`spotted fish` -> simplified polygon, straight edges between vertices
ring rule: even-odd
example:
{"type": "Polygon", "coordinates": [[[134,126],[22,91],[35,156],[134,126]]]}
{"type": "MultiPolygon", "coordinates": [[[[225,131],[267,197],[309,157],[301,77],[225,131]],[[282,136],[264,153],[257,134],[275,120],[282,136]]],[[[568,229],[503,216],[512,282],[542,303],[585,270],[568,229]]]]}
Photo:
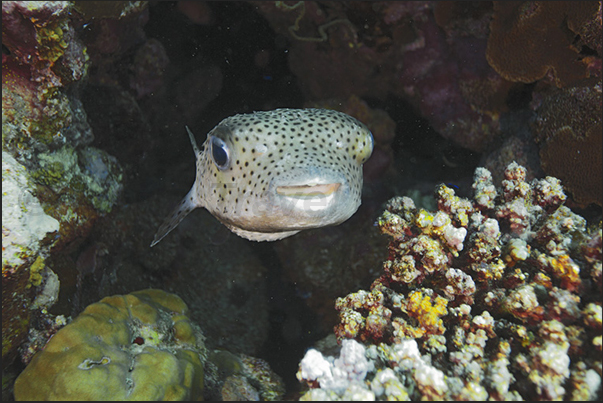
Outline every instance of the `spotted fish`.
{"type": "Polygon", "coordinates": [[[293,235],[301,230],[339,224],[355,213],[361,203],[362,165],[371,155],[373,147],[372,134],[363,123],[341,112],[323,109],[279,109],[237,115],[226,118],[210,131],[202,148],[198,148],[193,134],[187,129],[196,157],[196,180],[190,191],[159,228],[151,245],[155,245],[172,230],[195,208],[204,207],[227,227],[241,237],[256,241],[273,241],[293,235]]]}

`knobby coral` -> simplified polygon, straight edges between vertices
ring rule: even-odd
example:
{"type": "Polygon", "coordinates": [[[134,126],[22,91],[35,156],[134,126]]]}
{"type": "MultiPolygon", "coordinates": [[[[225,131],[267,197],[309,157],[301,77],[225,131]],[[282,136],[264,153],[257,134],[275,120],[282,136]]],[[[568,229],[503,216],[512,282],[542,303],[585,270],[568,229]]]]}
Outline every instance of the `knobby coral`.
{"type": "Polygon", "coordinates": [[[501,189],[494,186],[490,172],[484,168],[476,168],[473,199],[460,198],[449,186],[441,185],[435,190],[439,210],[435,213],[416,208],[411,198],[397,197],[389,201],[378,223],[381,231],[391,236],[388,259],[383,264],[384,274],[374,281],[369,291],[361,290],[338,299],[335,305],[341,319],[334,332],[343,345],[340,359],[325,359],[318,351],[308,352],[301,365],[298,377],[312,389],[302,398],[308,400],[363,398],[400,399],[591,399],[600,394],[601,376],[601,225],[587,227],[585,219],[564,206],[566,196],[558,179],[551,177],[526,182],[526,169],[514,162],[507,167],[501,189]],[[360,373],[351,366],[342,367],[338,362],[347,360],[350,338],[362,343],[354,347],[353,362],[366,368],[360,373]],[[593,349],[599,354],[584,354],[593,349]]]}
{"type": "Polygon", "coordinates": [[[242,354],[233,354],[226,350],[211,350],[206,345],[206,339],[199,326],[191,321],[189,308],[179,296],[157,289],[146,289],[125,295],[110,296],[88,306],[78,317],[65,326],[65,317],[47,315],[43,330],[27,349],[29,364],[16,380],[14,390],[15,400],[220,400],[281,400],[285,390],[283,382],[264,360],[242,354]]]}

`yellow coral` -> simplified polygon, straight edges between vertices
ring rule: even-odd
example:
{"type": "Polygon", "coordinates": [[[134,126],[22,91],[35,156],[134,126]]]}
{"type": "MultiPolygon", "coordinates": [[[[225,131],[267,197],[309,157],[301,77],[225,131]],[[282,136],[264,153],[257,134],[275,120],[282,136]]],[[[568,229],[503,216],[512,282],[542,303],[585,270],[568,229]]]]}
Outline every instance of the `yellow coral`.
{"type": "Polygon", "coordinates": [[[575,291],[579,289],[582,282],[580,278],[580,268],[568,254],[562,254],[557,256],[553,256],[538,252],[536,253],[536,259],[543,269],[550,274],[557,280],[558,280],[561,287],[569,291],[575,291]]]}
{"type": "Polygon", "coordinates": [[[14,390],[16,400],[188,400],[201,398],[203,387],[203,363],[206,354],[200,330],[186,317],[187,307],[179,297],[159,290],[144,290],[132,294],[111,296],[87,307],[74,321],[57,332],[42,351],[36,354],[30,363],[16,380],[14,390]]]}
{"type": "Polygon", "coordinates": [[[420,209],[415,222],[418,227],[424,229],[430,229],[433,224],[434,219],[434,215],[430,212],[425,210],[426,209],[420,209]]]}
{"type": "Polygon", "coordinates": [[[41,256],[38,256],[30,268],[29,282],[26,288],[30,288],[32,286],[39,286],[43,279],[42,272],[45,267],[44,260],[41,256]]]}
{"type": "Polygon", "coordinates": [[[547,256],[547,258],[552,275],[556,278],[560,280],[561,287],[570,291],[576,291],[582,282],[579,275],[580,269],[578,265],[566,254],[555,257],[551,257],[547,256]]]}
{"type": "Polygon", "coordinates": [[[52,64],[64,54],[67,44],[64,39],[64,30],[68,30],[67,22],[60,20],[56,21],[53,21],[44,25],[36,25],[37,31],[37,38],[39,45],[38,49],[41,58],[47,60],[52,64]]]}
{"type": "Polygon", "coordinates": [[[467,227],[469,223],[469,218],[474,209],[471,202],[469,200],[458,197],[452,189],[443,184],[441,184],[436,190],[439,205],[441,210],[448,212],[452,215],[453,220],[462,227],[467,227]]]}
{"type": "Polygon", "coordinates": [[[425,333],[434,334],[443,334],[445,331],[441,317],[447,313],[447,305],[448,301],[436,294],[435,298],[424,290],[415,290],[409,294],[405,308],[407,314],[417,320],[419,324],[419,328],[425,333]]]}

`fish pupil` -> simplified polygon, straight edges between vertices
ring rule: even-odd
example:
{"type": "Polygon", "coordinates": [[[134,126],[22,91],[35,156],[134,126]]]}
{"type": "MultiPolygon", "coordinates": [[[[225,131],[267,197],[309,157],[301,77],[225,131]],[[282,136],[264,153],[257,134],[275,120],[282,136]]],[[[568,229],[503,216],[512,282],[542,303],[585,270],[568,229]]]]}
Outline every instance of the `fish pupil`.
{"type": "Polygon", "coordinates": [[[213,137],[212,140],[212,157],[215,164],[219,169],[224,169],[228,168],[229,162],[229,153],[227,145],[220,139],[213,137]]]}

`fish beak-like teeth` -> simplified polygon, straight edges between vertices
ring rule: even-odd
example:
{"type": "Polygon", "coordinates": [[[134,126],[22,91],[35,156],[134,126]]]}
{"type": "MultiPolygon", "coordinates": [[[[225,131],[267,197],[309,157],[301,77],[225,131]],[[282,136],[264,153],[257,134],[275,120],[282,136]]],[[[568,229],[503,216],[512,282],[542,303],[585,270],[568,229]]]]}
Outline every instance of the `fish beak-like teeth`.
{"type": "Polygon", "coordinates": [[[301,198],[321,197],[325,197],[329,196],[338,190],[341,185],[340,183],[333,183],[329,184],[307,185],[285,186],[279,186],[275,189],[279,195],[290,197],[301,198]]]}

